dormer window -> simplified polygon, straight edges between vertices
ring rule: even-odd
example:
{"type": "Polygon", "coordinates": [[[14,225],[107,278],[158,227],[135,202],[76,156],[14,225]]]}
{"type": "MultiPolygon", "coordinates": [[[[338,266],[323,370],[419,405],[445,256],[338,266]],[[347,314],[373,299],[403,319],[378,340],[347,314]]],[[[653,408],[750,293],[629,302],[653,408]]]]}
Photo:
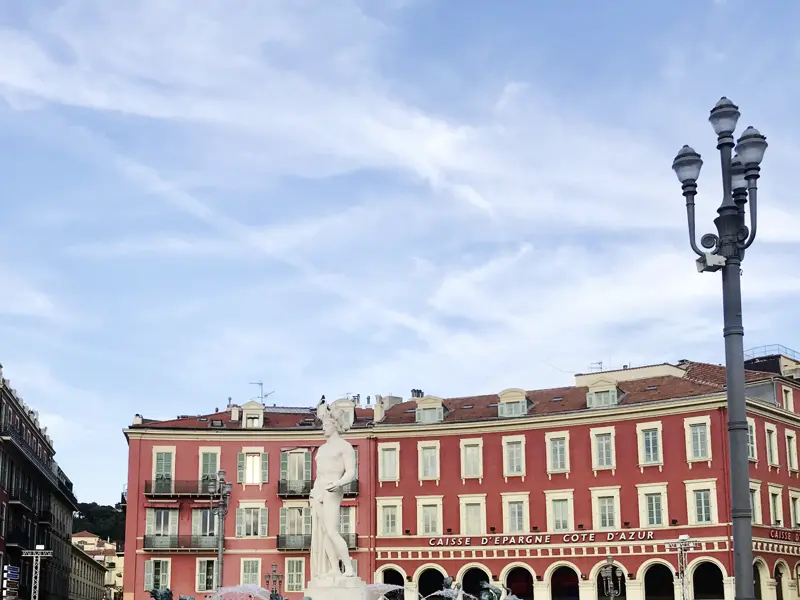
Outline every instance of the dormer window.
{"type": "Polygon", "coordinates": [[[245,418],[245,428],[259,428],[259,419],[258,415],[247,415],[245,418]]]}
{"type": "Polygon", "coordinates": [[[608,388],[598,386],[598,388],[592,389],[587,393],[587,408],[593,408],[613,406],[617,404],[620,396],[618,389],[615,387],[608,388]]]}
{"type": "Polygon", "coordinates": [[[242,419],[242,427],[248,429],[260,429],[263,427],[264,413],[264,407],[258,402],[253,401],[247,403],[241,407],[242,419]]]}
{"type": "Polygon", "coordinates": [[[528,402],[525,391],[521,389],[508,389],[498,393],[499,402],[497,403],[498,417],[502,418],[523,416],[527,414],[528,410],[528,402]]]}
{"type": "Polygon", "coordinates": [[[416,410],[416,422],[421,423],[435,423],[443,421],[443,407],[418,408],[416,410]]]}

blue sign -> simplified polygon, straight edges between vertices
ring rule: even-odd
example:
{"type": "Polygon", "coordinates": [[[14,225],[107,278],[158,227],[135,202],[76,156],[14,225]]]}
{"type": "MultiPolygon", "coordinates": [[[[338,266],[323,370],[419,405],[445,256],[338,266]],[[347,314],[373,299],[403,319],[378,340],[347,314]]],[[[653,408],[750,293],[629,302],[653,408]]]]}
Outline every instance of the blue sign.
{"type": "Polygon", "coordinates": [[[10,572],[5,575],[5,579],[8,580],[19,580],[19,573],[17,572],[10,572]]]}
{"type": "Polygon", "coordinates": [[[19,571],[19,567],[17,566],[9,565],[5,565],[4,567],[4,571],[16,573],[20,572],[19,571]]]}

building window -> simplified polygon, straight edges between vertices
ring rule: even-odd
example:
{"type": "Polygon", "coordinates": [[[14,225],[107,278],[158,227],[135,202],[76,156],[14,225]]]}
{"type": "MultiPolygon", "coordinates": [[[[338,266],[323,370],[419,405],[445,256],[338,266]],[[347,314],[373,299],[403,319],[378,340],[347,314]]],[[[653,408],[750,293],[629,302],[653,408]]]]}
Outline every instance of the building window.
{"type": "Polygon", "coordinates": [[[702,480],[690,480],[685,482],[689,523],[689,525],[701,525],[719,523],[717,502],[716,479],[704,479],[702,480]]]}
{"type": "Polygon", "coordinates": [[[601,428],[594,428],[590,430],[591,441],[593,462],[593,470],[615,469],[615,431],[614,427],[603,427],[601,428]]]}
{"type": "Polygon", "coordinates": [[[309,506],[287,506],[280,509],[280,535],[289,536],[303,536],[311,534],[311,514],[309,506]]]}
{"type": "Polygon", "coordinates": [[[662,495],[658,493],[645,494],[647,514],[647,526],[650,527],[663,526],[662,495]]]}
{"type": "Polygon", "coordinates": [[[305,574],[305,560],[302,558],[287,558],[285,565],[286,578],[285,589],[286,592],[303,592],[305,574]]]}
{"type": "Polygon", "coordinates": [[[268,454],[263,452],[262,448],[249,448],[238,454],[237,467],[237,482],[247,485],[260,485],[267,482],[268,478],[268,454]]]}
{"type": "Polygon", "coordinates": [[[144,582],[145,591],[170,588],[170,559],[155,559],[145,561],[145,573],[144,582]]]}
{"type": "Polygon", "coordinates": [[[502,402],[498,403],[498,416],[502,418],[505,417],[516,417],[525,415],[527,412],[527,401],[514,401],[512,402],[502,402]]]}
{"type": "Polygon", "coordinates": [[[756,428],[754,419],[747,417],[748,429],[748,456],[749,460],[753,461],[757,461],[757,445],[756,428]]]}
{"type": "Polygon", "coordinates": [[[178,536],[178,511],[174,509],[156,509],[148,508],[146,512],[146,535],[157,536],[178,536]]]}
{"type": "Polygon", "coordinates": [[[267,537],[268,513],[268,509],[262,506],[245,506],[236,509],[236,537],[267,537]]]}
{"type": "Polygon", "coordinates": [[[570,469],[569,444],[569,431],[558,431],[545,433],[547,469],[548,475],[556,473],[567,473],[567,477],[570,469]]]}
{"type": "Polygon", "coordinates": [[[419,480],[439,480],[439,440],[431,441],[418,442],[418,458],[419,480]]]}
{"type": "Polygon", "coordinates": [[[380,519],[380,526],[379,535],[387,537],[402,535],[402,497],[380,497],[376,499],[377,505],[378,515],[380,519]]]}
{"type": "Polygon", "coordinates": [[[639,519],[640,527],[645,528],[667,527],[669,523],[669,518],[667,488],[667,483],[649,483],[647,484],[637,484],[638,501],[639,509],[639,519]]]}
{"type": "Polygon", "coordinates": [[[526,533],[530,531],[529,500],[529,492],[507,492],[501,494],[503,506],[503,532],[510,534],[526,533]]]}
{"type": "Polygon", "coordinates": [[[609,390],[602,390],[587,393],[587,407],[590,408],[612,406],[617,404],[618,393],[616,389],[611,389],[609,390]]]}
{"type": "Polygon", "coordinates": [[[306,482],[311,480],[312,458],[312,452],[308,450],[303,450],[299,451],[287,451],[281,452],[280,459],[280,480],[290,484],[295,483],[299,485],[305,485],[306,482]]]}
{"type": "Polygon", "coordinates": [[[174,465],[174,450],[162,450],[154,447],[154,482],[153,491],[156,493],[172,493],[172,488],[174,465]]]}
{"type": "Polygon", "coordinates": [[[794,412],[792,388],[782,387],[783,399],[783,408],[788,411],[794,412]]]}
{"type": "Polygon", "coordinates": [[[201,448],[199,456],[200,470],[200,479],[203,491],[208,490],[211,483],[216,481],[219,468],[219,449],[209,449],[201,448]]]}
{"type": "Polygon", "coordinates": [[[462,479],[481,479],[483,476],[483,467],[482,460],[483,440],[479,438],[477,439],[462,439],[460,443],[461,449],[461,475],[462,479]]]}
{"type": "Polygon", "coordinates": [[[192,512],[192,536],[215,536],[217,529],[217,518],[212,509],[208,508],[204,508],[200,509],[194,509],[192,512]]]}
{"type": "Polygon", "coordinates": [[[340,516],[339,520],[340,528],[340,534],[347,536],[353,532],[355,523],[355,506],[340,506],[340,516]]]}
{"type": "Polygon", "coordinates": [[[518,435],[516,436],[506,436],[502,438],[503,452],[503,465],[504,477],[525,476],[525,435],[518,435]]]}
{"type": "Polygon", "coordinates": [[[241,564],[241,585],[260,585],[260,569],[261,559],[242,559],[241,564]]]}
{"type": "Polygon", "coordinates": [[[760,490],[761,486],[760,483],[751,481],[750,484],[750,499],[751,519],[754,524],[761,524],[763,523],[761,511],[760,490]]]}
{"type": "Polygon", "coordinates": [[[791,524],[792,528],[797,528],[800,524],[800,493],[792,491],[789,492],[790,500],[791,524]]]}
{"type": "Polygon", "coordinates": [[[767,461],[770,466],[779,466],[779,461],[777,439],[777,429],[775,425],[766,422],[765,427],[765,436],[767,451],[767,461]]]}
{"type": "Polygon", "coordinates": [[[798,463],[797,448],[796,435],[794,431],[785,430],[786,445],[787,451],[787,467],[789,471],[796,472],[798,471],[798,463]]]}
{"type": "Polygon", "coordinates": [[[419,496],[417,499],[418,534],[432,536],[442,534],[442,496],[419,496]]]}
{"type": "Polygon", "coordinates": [[[444,413],[444,409],[441,407],[434,407],[418,408],[415,410],[417,423],[427,424],[436,423],[443,421],[444,413]]]}
{"type": "Polygon", "coordinates": [[[399,482],[399,443],[392,443],[390,444],[379,444],[379,481],[384,482],[399,482]]]}
{"type": "Polygon", "coordinates": [[[486,527],[486,507],[485,494],[459,495],[460,521],[460,531],[462,535],[484,535],[486,527]]]}
{"type": "Polygon", "coordinates": [[[202,592],[211,591],[216,589],[216,559],[197,559],[197,571],[196,592],[202,592]]]}
{"type": "Polygon", "coordinates": [[[711,491],[706,489],[707,490],[697,490],[694,492],[695,498],[695,506],[696,522],[699,524],[704,524],[711,523],[711,491]]]}
{"type": "Polygon", "coordinates": [[[712,454],[710,440],[710,416],[698,416],[684,419],[684,426],[686,442],[686,457],[690,467],[692,463],[705,461],[710,462],[712,459],[712,454]]]}
{"type": "Polygon", "coordinates": [[[783,515],[783,504],[782,500],[783,494],[783,490],[782,486],[770,484],[768,487],[770,500],[770,514],[771,524],[775,526],[785,525],[783,515]]]}
{"type": "Polygon", "coordinates": [[[662,425],[660,421],[654,422],[637,424],[637,434],[639,449],[639,462],[640,468],[644,466],[653,465],[661,466],[663,463],[661,447],[662,425]]]}
{"type": "Polygon", "coordinates": [[[593,520],[594,529],[617,529],[620,525],[620,503],[619,486],[608,486],[604,487],[589,488],[591,492],[593,520]]]}
{"type": "Polygon", "coordinates": [[[548,531],[555,532],[572,531],[574,528],[574,509],[573,490],[545,490],[547,519],[548,521],[548,531]]]}

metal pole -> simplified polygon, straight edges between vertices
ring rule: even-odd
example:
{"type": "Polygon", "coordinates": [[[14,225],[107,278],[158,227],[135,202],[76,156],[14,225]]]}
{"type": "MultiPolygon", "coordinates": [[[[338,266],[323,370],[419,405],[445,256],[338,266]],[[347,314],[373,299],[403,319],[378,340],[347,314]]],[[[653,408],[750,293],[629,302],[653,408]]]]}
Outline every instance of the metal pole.
{"type": "Polygon", "coordinates": [[[218,567],[217,578],[217,588],[218,590],[222,588],[223,558],[224,542],[225,516],[218,510],[219,518],[219,532],[217,546],[217,563],[218,567]]]}
{"type": "Polygon", "coordinates": [[[722,272],[723,288],[724,331],[726,362],[727,402],[730,460],[731,504],[734,551],[735,597],[741,600],[755,598],[754,583],[752,575],[753,556],[752,551],[752,527],[749,490],[748,426],[746,416],[744,361],[740,259],[728,258],[722,272]]]}

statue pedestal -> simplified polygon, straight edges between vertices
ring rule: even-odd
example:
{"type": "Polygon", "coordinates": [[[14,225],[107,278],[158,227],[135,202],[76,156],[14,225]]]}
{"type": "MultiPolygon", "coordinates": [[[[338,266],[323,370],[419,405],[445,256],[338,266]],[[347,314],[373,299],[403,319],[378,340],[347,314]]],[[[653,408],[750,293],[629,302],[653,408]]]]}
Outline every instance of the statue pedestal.
{"type": "Polygon", "coordinates": [[[313,578],[309,583],[305,591],[304,596],[314,600],[371,600],[366,597],[366,583],[358,577],[346,577],[342,575],[338,576],[325,576],[313,578]]]}

